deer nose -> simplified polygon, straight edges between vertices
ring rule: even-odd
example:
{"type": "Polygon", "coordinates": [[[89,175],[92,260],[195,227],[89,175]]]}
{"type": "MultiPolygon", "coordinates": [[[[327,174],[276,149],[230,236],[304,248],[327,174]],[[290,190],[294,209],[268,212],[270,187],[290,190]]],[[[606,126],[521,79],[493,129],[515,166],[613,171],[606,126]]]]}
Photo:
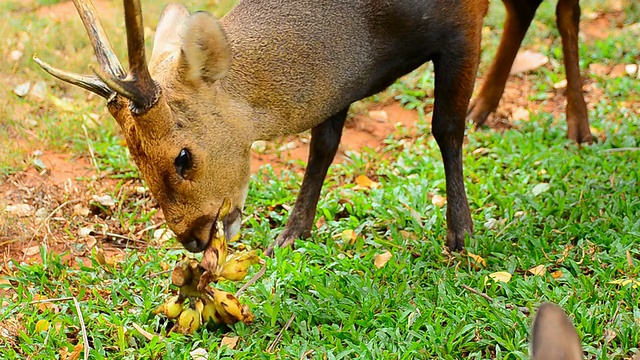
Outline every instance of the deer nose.
{"type": "Polygon", "coordinates": [[[182,242],[183,247],[188,251],[194,253],[198,253],[203,251],[207,248],[208,244],[209,243],[205,241],[201,241],[198,237],[191,235],[186,241],[182,242]]]}

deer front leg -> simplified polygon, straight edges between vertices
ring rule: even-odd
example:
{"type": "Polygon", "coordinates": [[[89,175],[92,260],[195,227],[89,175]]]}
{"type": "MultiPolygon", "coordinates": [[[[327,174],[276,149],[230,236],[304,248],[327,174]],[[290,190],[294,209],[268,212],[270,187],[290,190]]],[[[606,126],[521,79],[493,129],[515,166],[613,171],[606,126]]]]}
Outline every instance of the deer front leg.
{"type": "Polygon", "coordinates": [[[489,71],[485,77],[484,82],[479,94],[471,103],[468,110],[467,118],[479,126],[484,124],[489,114],[496,109],[502,96],[510,71],[519,48],[523,39],[539,5],[541,0],[526,1],[516,0],[502,0],[507,10],[507,16],[501,39],[500,44],[489,71]]]}
{"type": "Polygon", "coordinates": [[[589,125],[586,105],[582,90],[582,83],[579,66],[579,57],[578,38],[580,11],[579,0],[560,0],[557,5],[556,11],[557,23],[561,36],[562,40],[564,60],[567,82],[566,94],[567,98],[566,118],[568,127],[567,132],[567,137],[579,143],[586,143],[591,144],[593,140],[589,125]]]}
{"type": "Polygon", "coordinates": [[[435,99],[432,123],[432,132],[439,146],[443,158],[446,180],[447,210],[446,218],[447,224],[447,235],[446,244],[449,250],[462,250],[465,244],[465,234],[473,235],[473,224],[467,199],[463,177],[462,150],[465,127],[465,116],[475,79],[479,50],[479,45],[475,47],[456,44],[457,51],[442,55],[434,60],[435,78],[435,99]]]}
{"type": "Polygon", "coordinates": [[[312,129],[308,163],[301,188],[292,212],[283,231],[265,251],[266,256],[271,256],[275,247],[292,245],[296,239],[308,237],[312,228],[316,212],[317,204],[325,177],[337,151],[348,110],[348,107],[312,129]]]}

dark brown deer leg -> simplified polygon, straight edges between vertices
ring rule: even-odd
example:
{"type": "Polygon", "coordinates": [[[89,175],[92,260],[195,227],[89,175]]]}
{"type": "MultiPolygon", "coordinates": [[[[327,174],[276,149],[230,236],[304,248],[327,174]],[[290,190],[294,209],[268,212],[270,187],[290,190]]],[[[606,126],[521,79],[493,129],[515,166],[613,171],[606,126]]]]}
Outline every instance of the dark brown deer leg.
{"type": "Polygon", "coordinates": [[[578,0],[559,0],[556,10],[557,23],[562,39],[564,60],[567,82],[566,94],[567,98],[566,118],[568,126],[567,133],[567,137],[579,143],[593,143],[593,138],[590,132],[586,104],[583,96],[582,87],[582,82],[580,74],[579,63],[578,35],[579,29],[580,7],[578,0]]]}
{"type": "Polygon", "coordinates": [[[539,5],[542,0],[502,0],[507,10],[507,16],[502,36],[498,50],[490,69],[484,79],[483,85],[479,94],[471,103],[468,110],[467,119],[473,120],[476,125],[480,126],[484,124],[489,114],[496,109],[502,96],[510,71],[512,65],[522,41],[539,5]]]}
{"type": "Polygon", "coordinates": [[[461,250],[465,244],[465,234],[472,235],[473,231],[473,224],[468,203],[464,184],[462,158],[462,149],[465,127],[465,116],[474,85],[479,51],[479,44],[474,48],[454,43],[451,47],[461,52],[451,52],[440,56],[434,60],[435,78],[435,99],[432,123],[433,134],[439,146],[443,159],[446,178],[447,212],[446,218],[448,227],[446,245],[451,250],[461,250]]]}
{"type": "Polygon", "coordinates": [[[308,164],[300,191],[293,210],[282,233],[276,239],[265,251],[266,256],[271,256],[275,246],[288,246],[293,244],[296,239],[308,237],[312,228],[315,217],[318,199],[329,167],[333,161],[339,145],[344,124],[348,111],[348,107],[312,129],[312,133],[308,164]]]}

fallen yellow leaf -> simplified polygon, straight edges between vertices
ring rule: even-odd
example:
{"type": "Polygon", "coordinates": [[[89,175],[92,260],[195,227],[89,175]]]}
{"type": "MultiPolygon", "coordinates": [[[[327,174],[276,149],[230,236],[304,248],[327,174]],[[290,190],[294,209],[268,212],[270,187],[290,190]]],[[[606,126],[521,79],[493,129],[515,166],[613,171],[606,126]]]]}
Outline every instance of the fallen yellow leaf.
{"type": "Polygon", "coordinates": [[[372,180],[365,175],[358,175],[360,176],[356,177],[355,181],[358,186],[358,188],[368,189],[372,188],[376,188],[380,186],[378,183],[372,180]]]}
{"type": "Polygon", "coordinates": [[[542,276],[546,273],[546,269],[544,265],[540,265],[531,268],[527,271],[534,275],[542,276]]]}
{"type": "Polygon", "coordinates": [[[469,252],[467,252],[467,256],[472,258],[473,259],[474,259],[476,265],[480,265],[484,267],[486,267],[486,260],[480,256],[469,252]]]}
{"type": "Polygon", "coordinates": [[[341,235],[342,241],[346,244],[353,244],[355,241],[357,237],[357,235],[353,230],[349,229],[345,230],[344,230],[341,235]]]}
{"type": "Polygon", "coordinates": [[[220,347],[225,346],[226,346],[230,349],[235,349],[239,340],[239,337],[236,336],[232,337],[228,337],[226,336],[222,338],[220,345],[220,347]]]}
{"type": "Polygon", "coordinates": [[[375,255],[374,260],[374,265],[379,269],[381,268],[391,259],[392,255],[388,250],[384,253],[375,255]]]}
{"type": "Polygon", "coordinates": [[[446,197],[439,195],[437,195],[437,194],[433,196],[431,200],[433,205],[434,205],[440,208],[443,207],[446,202],[446,197]]]}
{"type": "Polygon", "coordinates": [[[501,271],[500,272],[496,272],[489,274],[489,277],[493,279],[493,280],[497,282],[500,281],[507,283],[509,282],[512,276],[509,272],[501,271]]]}
{"type": "Polygon", "coordinates": [[[556,271],[552,273],[551,272],[551,276],[555,279],[557,279],[563,277],[563,272],[560,270],[558,270],[556,271]]]}
{"type": "Polygon", "coordinates": [[[35,332],[47,331],[49,329],[50,325],[50,323],[46,320],[40,319],[42,320],[38,320],[35,326],[35,332]]]}

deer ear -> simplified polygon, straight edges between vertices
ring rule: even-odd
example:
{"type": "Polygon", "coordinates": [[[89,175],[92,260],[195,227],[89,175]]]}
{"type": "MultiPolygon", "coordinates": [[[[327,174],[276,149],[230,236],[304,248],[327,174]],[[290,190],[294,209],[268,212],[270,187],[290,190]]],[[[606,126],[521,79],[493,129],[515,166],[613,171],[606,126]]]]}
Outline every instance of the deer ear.
{"type": "Polygon", "coordinates": [[[164,60],[168,54],[180,52],[182,40],[180,31],[176,31],[176,29],[182,29],[189,18],[190,14],[184,5],[172,3],[167,5],[163,10],[158,24],[156,30],[154,40],[154,44],[149,67],[153,69],[156,65],[164,60]]]}
{"type": "Polygon", "coordinates": [[[203,12],[198,12],[189,17],[185,26],[182,36],[182,42],[179,68],[186,78],[193,81],[200,79],[208,81],[214,81],[223,78],[228,72],[231,62],[231,52],[224,32],[218,21],[214,17],[207,13],[203,12]]]}

